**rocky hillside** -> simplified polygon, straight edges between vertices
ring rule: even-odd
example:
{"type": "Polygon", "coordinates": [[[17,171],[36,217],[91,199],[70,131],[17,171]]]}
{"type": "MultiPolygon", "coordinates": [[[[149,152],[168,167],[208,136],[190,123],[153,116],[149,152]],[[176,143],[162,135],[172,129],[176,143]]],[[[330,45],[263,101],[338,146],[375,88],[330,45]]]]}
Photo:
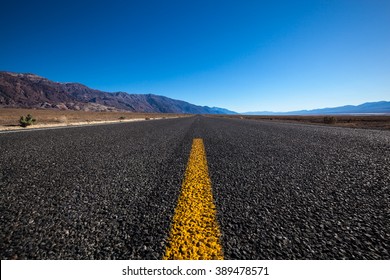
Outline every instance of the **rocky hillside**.
{"type": "Polygon", "coordinates": [[[26,74],[6,72],[0,72],[0,107],[29,108],[53,108],[67,110],[102,111],[125,111],[155,113],[179,113],[202,114],[208,114],[235,113],[225,109],[219,108],[194,105],[186,102],[152,94],[130,94],[123,92],[106,92],[93,89],[78,83],[62,83],[54,82],[42,77],[32,74],[26,74]]]}

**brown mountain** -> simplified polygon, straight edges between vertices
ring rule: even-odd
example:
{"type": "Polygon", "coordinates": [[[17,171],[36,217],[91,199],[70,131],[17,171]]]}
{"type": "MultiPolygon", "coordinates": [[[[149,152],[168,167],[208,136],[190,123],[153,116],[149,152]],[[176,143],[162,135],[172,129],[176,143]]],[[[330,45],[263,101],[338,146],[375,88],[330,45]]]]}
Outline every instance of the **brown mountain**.
{"type": "Polygon", "coordinates": [[[32,74],[5,72],[0,72],[0,107],[29,108],[53,108],[67,110],[102,111],[121,111],[167,113],[213,114],[235,113],[221,108],[194,105],[186,102],[152,94],[130,94],[123,92],[106,92],[93,89],[78,83],[62,83],[54,82],[42,77],[32,74]]]}

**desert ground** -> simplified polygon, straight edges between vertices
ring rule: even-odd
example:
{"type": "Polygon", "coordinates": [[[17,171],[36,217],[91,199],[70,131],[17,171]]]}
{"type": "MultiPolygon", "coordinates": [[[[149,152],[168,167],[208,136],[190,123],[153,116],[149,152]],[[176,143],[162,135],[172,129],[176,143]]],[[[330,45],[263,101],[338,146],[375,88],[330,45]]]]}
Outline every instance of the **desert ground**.
{"type": "MultiPolygon", "coordinates": [[[[36,124],[27,128],[35,128],[59,126],[93,124],[117,122],[123,122],[156,119],[184,117],[192,116],[187,114],[150,113],[116,112],[91,112],[64,110],[42,109],[26,109],[0,108],[0,130],[5,130],[26,129],[19,126],[19,117],[31,114],[36,120],[36,124]]],[[[390,130],[390,115],[348,115],[326,116],[321,115],[313,116],[263,116],[241,115],[212,115],[215,117],[232,118],[278,122],[299,123],[336,126],[342,127],[385,130],[390,130]],[[324,120],[328,117],[328,121],[324,120]]]]}
{"type": "Polygon", "coordinates": [[[240,115],[220,115],[221,117],[230,118],[235,118],[255,120],[266,121],[279,122],[300,123],[322,125],[326,125],[343,127],[358,128],[370,129],[385,130],[390,130],[390,115],[342,115],[326,116],[322,115],[304,116],[262,116],[240,115]],[[325,121],[325,117],[331,120],[332,121],[325,121]]]}
{"type": "Polygon", "coordinates": [[[24,129],[19,126],[19,120],[21,116],[25,116],[30,113],[36,120],[35,124],[26,128],[34,128],[51,127],[60,126],[94,124],[104,123],[133,121],[155,119],[172,118],[188,116],[184,114],[139,113],[125,112],[92,112],[63,110],[41,109],[24,109],[4,108],[0,108],[0,130],[7,130],[24,129]]]}

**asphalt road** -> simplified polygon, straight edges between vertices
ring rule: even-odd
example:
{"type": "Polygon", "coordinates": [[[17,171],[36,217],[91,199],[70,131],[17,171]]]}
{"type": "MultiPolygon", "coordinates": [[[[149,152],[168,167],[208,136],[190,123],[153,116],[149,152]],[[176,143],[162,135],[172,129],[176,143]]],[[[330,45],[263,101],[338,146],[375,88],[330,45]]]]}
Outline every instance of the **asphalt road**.
{"type": "Polygon", "coordinates": [[[193,138],[202,138],[204,142],[225,259],[390,259],[390,131],[359,130],[309,125],[275,123],[260,121],[203,117],[197,117],[61,129],[0,134],[0,259],[162,259],[165,249],[174,211],[178,198],[193,138]]]}

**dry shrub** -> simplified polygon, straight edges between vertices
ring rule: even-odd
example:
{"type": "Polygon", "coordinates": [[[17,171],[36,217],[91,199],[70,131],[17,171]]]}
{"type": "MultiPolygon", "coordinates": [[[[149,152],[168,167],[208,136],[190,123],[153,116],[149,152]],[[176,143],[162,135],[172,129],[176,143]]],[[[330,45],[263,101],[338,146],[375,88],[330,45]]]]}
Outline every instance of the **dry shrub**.
{"type": "Polygon", "coordinates": [[[327,124],[333,124],[337,123],[337,118],[333,116],[325,116],[324,119],[324,123],[327,124]]]}
{"type": "Polygon", "coordinates": [[[33,116],[29,114],[26,116],[21,116],[19,122],[19,123],[21,127],[26,127],[31,125],[35,123],[36,121],[36,119],[32,117],[33,116]]]}

